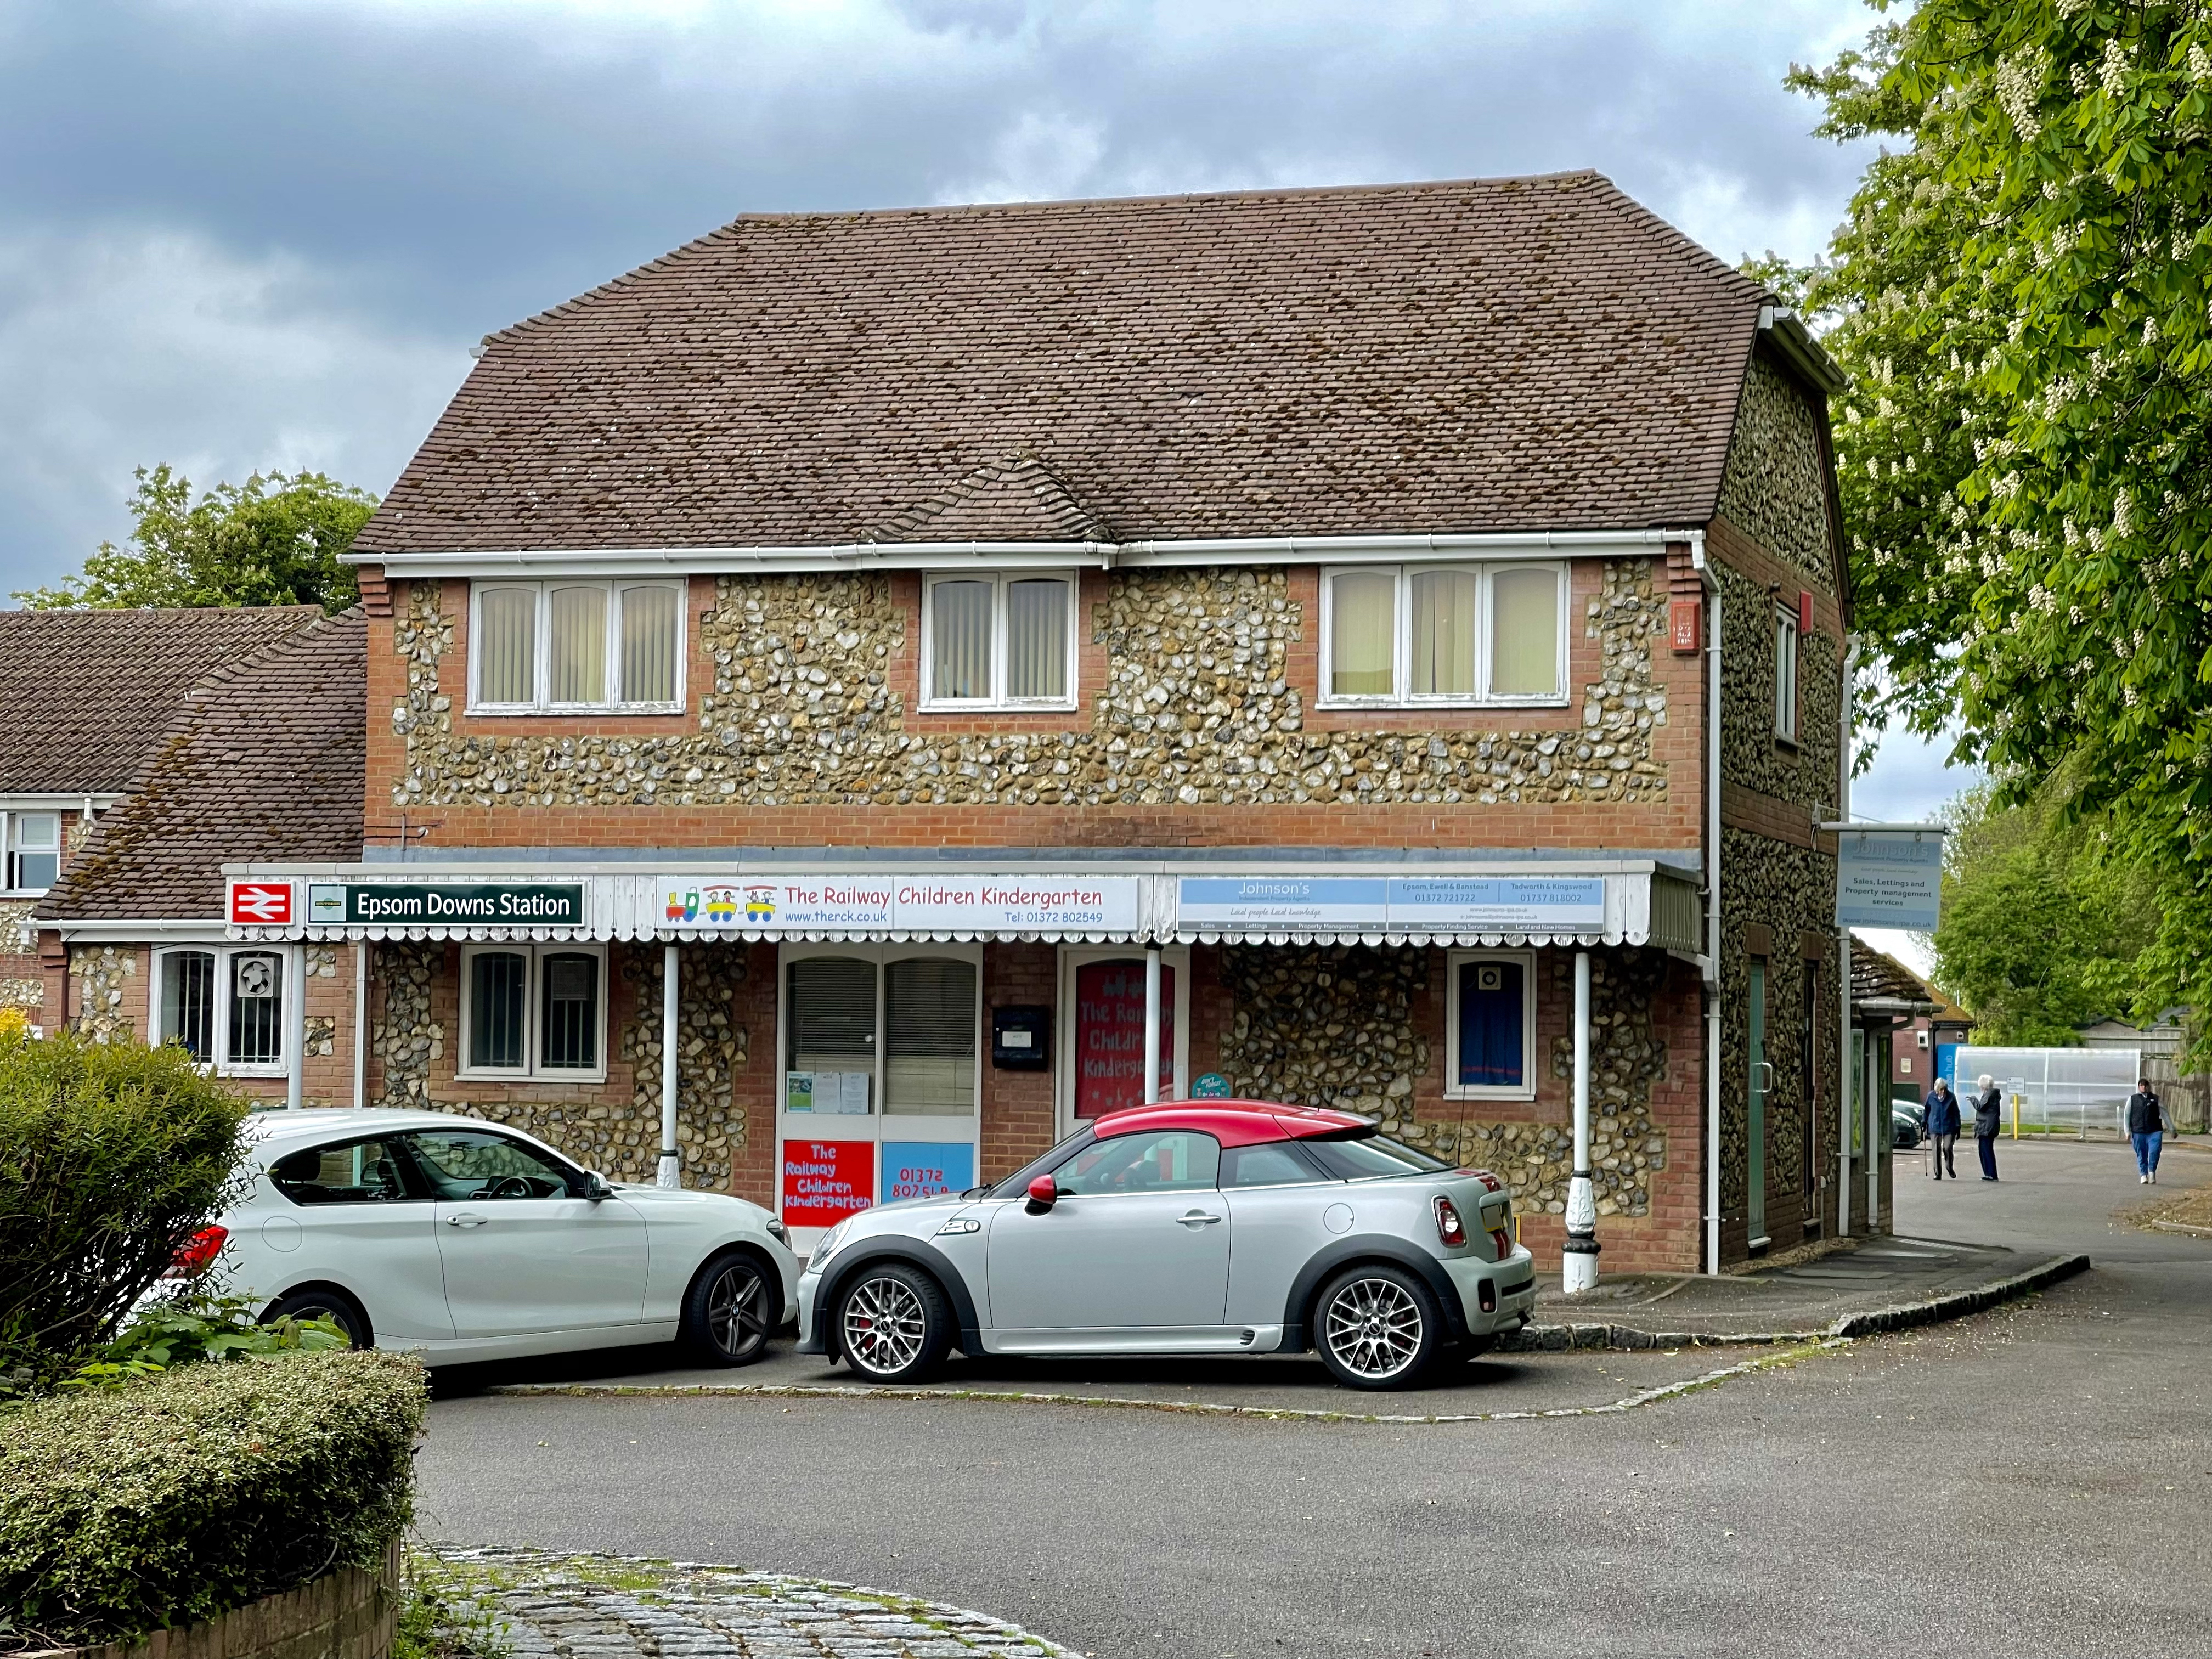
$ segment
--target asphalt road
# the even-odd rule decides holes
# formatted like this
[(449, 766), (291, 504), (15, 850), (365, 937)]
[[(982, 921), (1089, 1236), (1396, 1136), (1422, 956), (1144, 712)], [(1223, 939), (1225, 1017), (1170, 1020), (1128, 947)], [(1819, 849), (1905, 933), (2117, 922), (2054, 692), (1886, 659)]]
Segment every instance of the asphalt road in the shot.
[[(991, 1611), (1104, 1659), (1161, 1656), (1822, 1655), (2201, 1656), (2212, 1652), (2212, 1577), (2204, 1527), (2212, 1481), (2212, 1241), (2118, 1229), (2111, 1212), (2144, 1200), (2119, 1146), (2007, 1147), (1998, 1185), (1900, 1180), (1900, 1231), (1923, 1236), (2090, 1252), (2097, 1268), (2033, 1300), (1971, 1320), (1867, 1343), (1621, 1414), (1413, 1427), (1200, 1418), (1150, 1411), (960, 1401), (461, 1397), (440, 1401), (422, 1458), (422, 1530), (434, 1538), (672, 1556), (847, 1579)], [(2212, 1153), (2172, 1152), (2161, 1192), (2212, 1178)]]

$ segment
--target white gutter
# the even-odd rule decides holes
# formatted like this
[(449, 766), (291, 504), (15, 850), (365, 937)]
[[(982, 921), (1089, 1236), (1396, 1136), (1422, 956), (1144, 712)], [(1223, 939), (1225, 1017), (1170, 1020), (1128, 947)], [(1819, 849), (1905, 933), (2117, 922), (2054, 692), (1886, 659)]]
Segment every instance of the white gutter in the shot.
[(1705, 893), (1707, 937), (1705, 991), (1706, 1014), (1705, 1237), (1706, 1272), (1716, 1276), (1722, 1271), (1721, 1182), (1722, 1114), (1721, 880), (1722, 681), (1721, 635), (1723, 605), (1717, 580), (1704, 560), (1702, 545), (1692, 550), (1705, 590), (1707, 686), (1705, 730)]
[(1162, 540), (852, 543), (817, 545), (777, 545), (347, 552), (341, 559), (354, 565), (380, 565), (389, 578), (590, 574), (648, 571), (659, 574), (794, 573), (971, 567), (1018, 568), (1208, 564), (1364, 562), (1474, 554), (1488, 559), (1534, 559), (1644, 549), (1686, 540), (1702, 545), (1702, 531), (1636, 528), (1598, 531), (1424, 533)]

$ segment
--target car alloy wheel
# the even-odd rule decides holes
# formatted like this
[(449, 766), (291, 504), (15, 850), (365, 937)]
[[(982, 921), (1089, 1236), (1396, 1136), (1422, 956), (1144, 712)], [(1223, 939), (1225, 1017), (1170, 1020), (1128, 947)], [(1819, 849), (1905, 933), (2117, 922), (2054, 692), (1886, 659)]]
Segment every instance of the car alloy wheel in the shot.
[(766, 1344), (769, 1333), (767, 1288), (763, 1274), (749, 1262), (739, 1261), (728, 1263), (714, 1274), (707, 1291), (706, 1322), (710, 1340), (720, 1354), (733, 1363), (752, 1358)]
[(844, 1350), (856, 1367), (873, 1375), (888, 1375), (903, 1371), (920, 1357), (927, 1334), (926, 1313), (919, 1295), (902, 1278), (886, 1276), (868, 1278), (854, 1288), (845, 1304), (842, 1334)]
[(1407, 1291), (1390, 1279), (1364, 1276), (1342, 1287), (1330, 1300), (1325, 1312), (1325, 1340), (1341, 1366), (1366, 1381), (1389, 1381), (1409, 1370), (1420, 1357), (1426, 1325), (1422, 1311)]

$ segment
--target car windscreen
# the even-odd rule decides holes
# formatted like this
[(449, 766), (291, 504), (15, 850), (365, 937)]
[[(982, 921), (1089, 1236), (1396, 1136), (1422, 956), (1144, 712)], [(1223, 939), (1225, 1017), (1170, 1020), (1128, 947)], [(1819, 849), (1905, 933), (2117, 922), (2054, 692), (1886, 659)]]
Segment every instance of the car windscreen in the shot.
[(1385, 1136), (1369, 1134), (1355, 1139), (1310, 1138), (1301, 1140), (1301, 1146), (1334, 1176), (1347, 1180), (1438, 1172), (1455, 1167), (1449, 1163)]

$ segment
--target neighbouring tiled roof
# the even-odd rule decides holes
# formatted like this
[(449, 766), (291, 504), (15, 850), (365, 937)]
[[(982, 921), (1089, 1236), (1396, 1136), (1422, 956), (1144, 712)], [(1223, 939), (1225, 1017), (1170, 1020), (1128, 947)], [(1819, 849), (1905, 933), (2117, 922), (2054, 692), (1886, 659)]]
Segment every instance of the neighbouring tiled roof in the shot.
[[(1041, 514), (1110, 524), (1121, 538), (1645, 526), (1711, 519), (1764, 290), (1591, 173), (1537, 178), (1109, 201), (746, 216), (611, 283), (499, 333), (355, 545), (362, 552), (847, 544), (912, 521), (931, 539), (956, 523), (963, 539), (1028, 539)], [(1013, 454), (1034, 456), (1079, 506), (1042, 507), (1018, 489), (979, 492), (945, 523), (929, 524), (928, 506)]]
[(212, 674), (186, 699), (131, 782), (131, 793), (99, 822), (90, 839), (40, 903), (38, 920), (222, 919), (224, 896), (221, 867), (226, 861), (354, 860), (362, 854), (366, 744), (366, 619), (357, 608), (336, 617), (318, 618), (297, 633)]
[(1851, 994), (1855, 1004), (1874, 1000), (1891, 1000), (1919, 1003), (1941, 1003), (1943, 1000), (1923, 981), (1899, 961), (1856, 939), (1851, 943)]
[(49, 793), (111, 794), (127, 787), (145, 754), (166, 730), (187, 692), (210, 672), (312, 624), (323, 612), (311, 606), (0, 611), (0, 793)]

